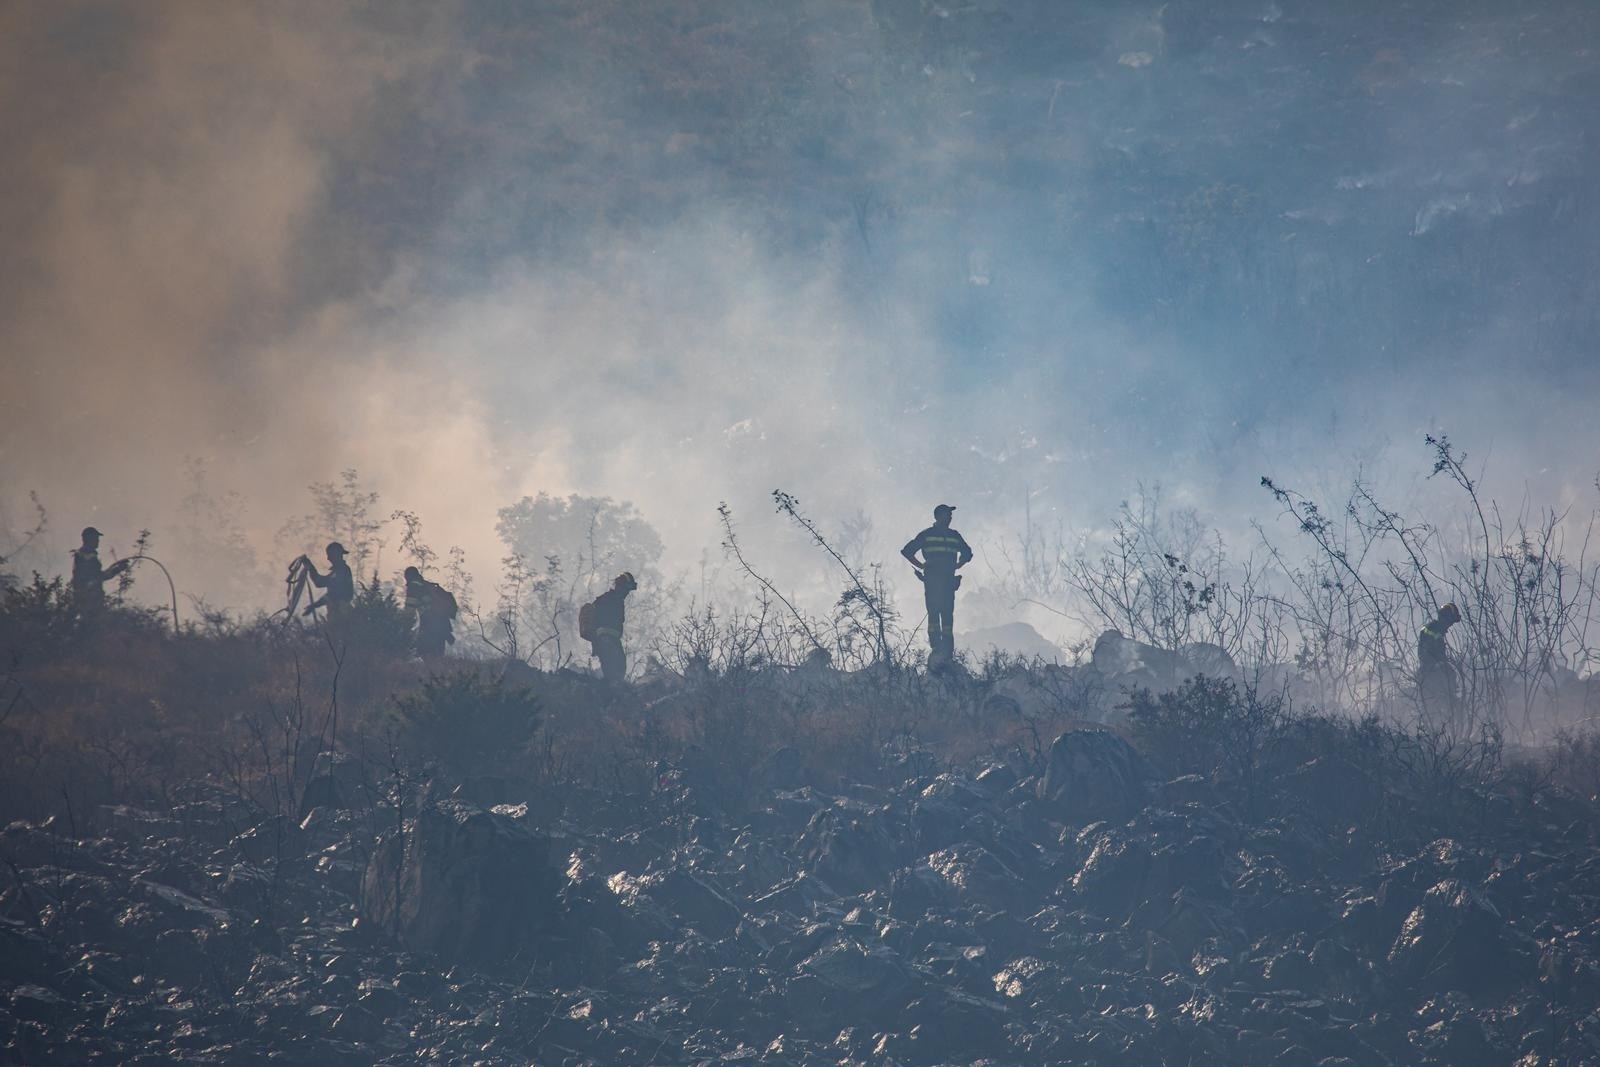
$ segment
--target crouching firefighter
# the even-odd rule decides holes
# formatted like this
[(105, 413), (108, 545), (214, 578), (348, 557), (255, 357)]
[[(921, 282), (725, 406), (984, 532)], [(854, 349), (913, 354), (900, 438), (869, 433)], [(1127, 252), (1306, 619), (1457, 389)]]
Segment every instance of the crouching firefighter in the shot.
[(579, 612), (579, 635), (591, 643), (592, 655), (599, 659), (603, 678), (609, 682), (622, 682), (626, 674), (626, 660), (622, 640), (625, 618), (625, 599), (638, 585), (631, 572), (624, 572), (615, 579), (612, 588), (581, 608)]
[(973, 559), (973, 552), (962, 536), (951, 527), (954, 505), (940, 504), (934, 510), (934, 525), (921, 531), (903, 547), (902, 554), (913, 566), (924, 587), (930, 655), (929, 667), (949, 664), (954, 658), (953, 629), (954, 594), (962, 579), (956, 572)]

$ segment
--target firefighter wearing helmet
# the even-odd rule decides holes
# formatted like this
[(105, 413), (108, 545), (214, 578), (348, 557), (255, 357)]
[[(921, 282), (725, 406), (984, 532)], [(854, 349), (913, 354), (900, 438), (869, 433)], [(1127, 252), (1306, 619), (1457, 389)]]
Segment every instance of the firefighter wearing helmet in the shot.
[(1453, 712), (1457, 699), (1457, 682), (1456, 671), (1449, 659), (1446, 639), (1449, 628), (1461, 620), (1460, 611), (1454, 603), (1448, 603), (1439, 609), (1437, 616), (1421, 629), (1418, 639), (1417, 689), (1425, 710)]
[(625, 598), (638, 587), (632, 572), (624, 572), (615, 579), (612, 588), (586, 606), (580, 616), (580, 635), (590, 640), (592, 653), (600, 662), (602, 675), (606, 681), (621, 683), (626, 677), (626, 657), (622, 642), (625, 619)]

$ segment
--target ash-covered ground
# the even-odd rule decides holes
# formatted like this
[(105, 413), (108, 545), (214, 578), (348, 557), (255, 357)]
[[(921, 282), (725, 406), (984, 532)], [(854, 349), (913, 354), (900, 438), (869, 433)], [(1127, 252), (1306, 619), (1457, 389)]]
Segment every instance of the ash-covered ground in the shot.
[[(1027, 757), (956, 764), (902, 737), (869, 754), (848, 778), (790, 747), (740, 769), (695, 746), (652, 766), (644, 788), (530, 787), (499, 776), (449, 780), (379, 772), (350, 756), (319, 757), (295, 815), (272, 817), (219, 784), (183, 786), (160, 811), (118, 805), (74, 814), (94, 827), (16, 822), (1, 833), (0, 1060), (22, 1064), (706, 1063), (1573, 1064), (1600, 1061), (1600, 826), (1594, 802), (1552, 782), (1547, 764), (1504, 765), (1467, 746), (1446, 750), (1378, 724), (1293, 716), (1268, 723), (1254, 761), (1224, 760), (1210, 775), (1177, 774), (1192, 710), (1221, 692), (1236, 728), (1261, 708), (1233, 690), (1190, 684), (1163, 705), (1149, 700), (1117, 729), (1083, 723)], [(589, 714), (628, 717), (639, 709), (596, 701)]]

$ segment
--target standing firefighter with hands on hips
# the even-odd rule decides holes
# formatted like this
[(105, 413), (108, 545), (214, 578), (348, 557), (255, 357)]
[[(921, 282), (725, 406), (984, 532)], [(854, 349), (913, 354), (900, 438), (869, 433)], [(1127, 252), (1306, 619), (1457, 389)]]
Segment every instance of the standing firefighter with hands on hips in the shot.
[(962, 536), (950, 526), (955, 506), (941, 503), (934, 510), (934, 525), (922, 531), (902, 548), (902, 555), (912, 564), (924, 586), (931, 665), (951, 663), (954, 655), (953, 630), (954, 595), (962, 580), (956, 572), (973, 559), (973, 552)]

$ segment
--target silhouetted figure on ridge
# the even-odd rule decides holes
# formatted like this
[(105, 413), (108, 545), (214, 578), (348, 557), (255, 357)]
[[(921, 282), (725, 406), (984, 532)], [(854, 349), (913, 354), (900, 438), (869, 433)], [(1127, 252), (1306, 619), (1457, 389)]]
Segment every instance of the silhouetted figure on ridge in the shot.
[(600, 660), (602, 675), (607, 682), (622, 682), (626, 675), (626, 659), (622, 641), (625, 618), (625, 599), (638, 585), (631, 572), (625, 572), (616, 578), (612, 588), (598, 597), (580, 611), (579, 627), (581, 636), (590, 641), (593, 655)]
[(962, 536), (950, 526), (955, 506), (941, 503), (934, 510), (934, 525), (923, 530), (903, 547), (902, 555), (911, 562), (924, 586), (931, 667), (951, 663), (954, 657), (953, 628), (954, 595), (962, 580), (956, 572), (973, 559), (973, 552)]
[(82, 529), (82, 546), (73, 551), (73, 567), (71, 581), (74, 611), (80, 619), (97, 617), (105, 608), (104, 583), (124, 573), (131, 566), (132, 559), (119, 560), (108, 568), (102, 567), (98, 554), (101, 532), (92, 526)]
[(454, 596), (437, 583), (424, 579), (418, 567), (412, 566), (405, 569), (405, 610), (416, 615), (415, 648), (418, 655), (426, 659), (443, 657), (447, 643), (454, 643), (453, 622), (458, 610)]
[(1416, 678), (1419, 695), (1424, 707), (1431, 710), (1453, 712), (1457, 701), (1457, 678), (1455, 669), (1449, 659), (1446, 639), (1449, 628), (1461, 620), (1460, 611), (1454, 603), (1448, 603), (1439, 609), (1437, 617), (1422, 628), (1418, 638), (1418, 669)]
[(304, 615), (312, 615), (318, 607), (327, 607), (329, 622), (342, 619), (349, 614), (355, 595), (354, 575), (346, 561), (346, 550), (339, 542), (330, 542), (325, 549), (329, 565), (327, 576), (319, 573), (314, 564), (306, 557), (307, 576), (313, 585), (326, 591), (324, 595), (311, 601), (304, 610)]

